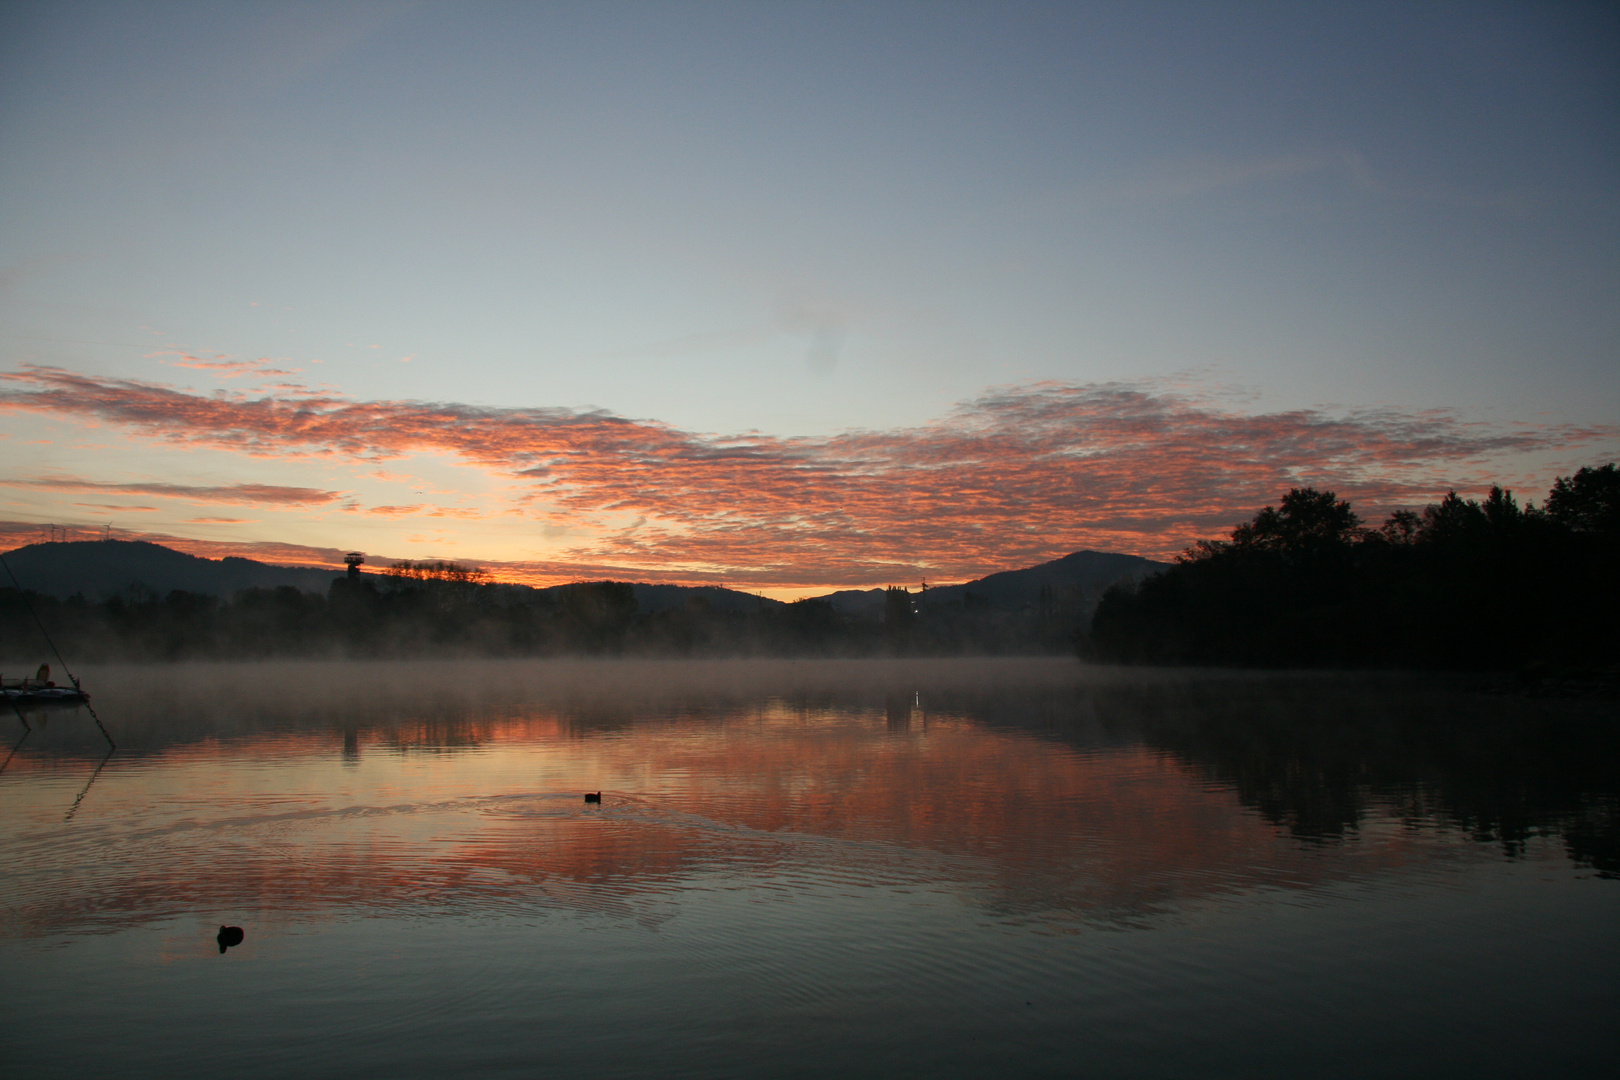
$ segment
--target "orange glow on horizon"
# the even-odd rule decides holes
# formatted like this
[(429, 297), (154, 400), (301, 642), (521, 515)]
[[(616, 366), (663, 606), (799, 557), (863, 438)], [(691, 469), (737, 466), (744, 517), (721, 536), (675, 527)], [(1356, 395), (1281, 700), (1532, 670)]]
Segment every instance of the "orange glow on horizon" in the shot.
[[(416, 523), (411, 544), (443, 549), (431, 556), (478, 563), (500, 581), (535, 584), (597, 579), (726, 585), (787, 595), (930, 579), (960, 581), (1092, 549), (1169, 558), (1200, 538), (1219, 536), (1294, 485), (1332, 488), (1370, 519), (1394, 507), (1422, 505), (1454, 487), (1499, 480), (1501, 463), (1533, 454), (1575, 453), (1616, 443), (1614, 427), (1486, 425), (1445, 414), (1384, 409), (1336, 415), (1310, 410), (1253, 416), (1186, 394), (1130, 384), (1037, 384), (991, 391), (929, 426), (811, 438), (707, 435), (599, 412), (357, 400), (318, 390), (201, 394), (157, 384), (35, 367), (0, 377), (0, 409), (100, 422), (158, 446), (231, 453), (249, 470), (271, 462), (336, 464), (372, 476), (382, 461), (423, 454), (475, 472), (488, 486), (479, 506), (389, 501), (365, 506), (350, 493), (290, 484), (179, 485), (111, 479), (20, 477), (5, 482), (44, 491), (116, 493), (199, 503), (253, 505), (261, 534), (277, 520), (323, 523), (320, 531), (343, 535), (345, 518)], [(329, 565), (354, 541), (325, 548), (263, 539), (214, 540), (169, 536), (158, 541), (198, 554), (234, 554), (275, 563)], [(538, 558), (521, 550), (524, 534), (565, 537), (538, 545), (556, 553)], [(11, 524), (8, 540), (27, 535), (28, 525)]]

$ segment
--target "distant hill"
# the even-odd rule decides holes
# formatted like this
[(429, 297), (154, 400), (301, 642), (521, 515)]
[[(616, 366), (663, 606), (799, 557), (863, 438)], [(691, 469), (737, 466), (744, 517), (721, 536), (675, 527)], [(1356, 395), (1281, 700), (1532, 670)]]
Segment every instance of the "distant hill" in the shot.
[[(783, 606), (781, 601), (716, 586), (691, 587), (662, 584), (634, 583), (633, 588), (640, 612), (649, 614), (686, 608), (696, 605), (706, 605), (711, 612), (752, 612), (760, 609)], [(559, 585), (535, 590), (542, 595), (553, 595), (567, 587)]]
[(856, 618), (880, 619), (884, 609), (884, 598), (885, 590), (880, 587), (866, 590), (842, 590), (809, 598), (828, 602), (840, 614)]
[[(23, 588), (64, 599), (79, 592), (94, 602), (123, 592), (133, 585), (142, 585), (161, 596), (175, 590), (229, 597), (244, 589), (289, 585), (306, 592), (325, 594), (342, 569), (276, 566), (238, 557), (216, 560), (198, 557), (145, 541), (104, 540), (31, 544), (6, 553), (6, 560)], [(1050, 587), (1055, 602), (1088, 615), (1103, 591), (1116, 582), (1142, 579), (1170, 565), (1131, 555), (1082, 551), (1034, 567), (997, 573), (964, 584), (930, 588), (925, 595), (916, 594), (921, 605), (970, 605), (1008, 612), (1028, 610), (1039, 604), (1042, 587)], [(691, 587), (637, 582), (633, 587), (640, 610), (646, 614), (701, 605), (716, 613), (755, 611), (782, 606), (780, 601), (717, 586)], [(838, 591), (820, 596), (842, 614), (859, 619), (880, 620), (884, 609), (884, 589)], [(532, 590), (543, 596), (564, 586)], [(526, 586), (503, 587), (529, 593)]]
[(1020, 610), (1037, 605), (1041, 588), (1089, 592), (1098, 597), (1110, 586), (1119, 582), (1139, 580), (1167, 568), (1170, 564), (1126, 554), (1081, 551), (1034, 567), (997, 573), (963, 584), (928, 589), (925, 599), (927, 603), (961, 602), (968, 593), (981, 597), (992, 607), (1004, 610)]
[[(24, 589), (64, 599), (78, 593), (95, 602), (123, 592), (132, 585), (143, 585), (161, 596), (175, 589), (225, 597), (247, 588), (289, 585), (307, 592), (326, 593), (333, 578), (344, 574), (344, 570), (276, 566), (238, 557), (216, 560), (195, 556), (145, 541), (103, 540), (31, 544), (5, 553), (6, 562)], [(0, 578), (0, 586), (9, 586), (11, 581)]]
[[(1139, 580), (1167, 568), (1170, 564), (1124, 554), (1081, 551), (1034, 567), (997, 573), (962, 584), (929, 588), (925, 594), (917, 594), (919, 603), (926, 606), (973, 602), (999, 611), (1020, 611), (1037, 606), (1043, 586), (1053, 590), (1055, 601), (1083, 609), (1088, 614), (1107, 587), (1120, 582)], [(880, 619), (884, 606), (884, 589), (846, 590), (820, 596), (842, 613), (859, 618)]]
[[(94, 602), (122, 593), (132, 585), (143, 585), (162, 597), (174, 589), (226, 597), (251, 587), (271, 588), (287, 585), (324, 596), (334, 578), (343, 576), (346, 570), (276, 566), (238, 557), (216, 560), (194, 556), (153, 543), (140, 541), (106, 540), (31, 544), (6, 553), (6, 561), (24, 589), (64, 599), (79, 592)], [(778, 605), (782, 602), (716, 586), (690, 587), (656, 584), (634, 584), (635, 595), (641, 610), (649, 614), (703, 603), (713, 612), (749, 612)], [(522, 593), (550, 594), (564, 586), (533, 590), (526, 586), (502, 586)], [(0, 588), (11, 584), (0, 577)]]
[(777, 600), (716, 586), (690, 587), (638, 583), (634, 585), (635, 594), (641, 611), (648, 613), (687, 607), (694, 603), (705, 603), (713, 612), (751, 612), (763, 608), (782, 607), (782, 602)]
[[(1082, 551), (1046, 564), (910, 594), (911, 614), (885, 604), (885, 590), (847, 590), (795, 605), (721, 587), (597, 581), (540, 588), (502, 582), (487, 585), (384, 574), (363, 574), (357, 590), (343, 569), (274, 566), (243, 558), (206, 559), (145, 541), (107, 540), (34, 544), (6, 554), (21, 587), (42, 595), (26, 607), (10, 587), (0, 589), (0, 657), (28, 657), (39, 648), (33, 617), (38, 617), (74, 656), (144, 660), (225, 659), (278, 656), (553, 655), (759, 656), (1051, 655), (1071, 653), (1109, 585), (1149, 575), (1164, 565), (1133, 556)], [(197, 603), (197, 594), (220, 597), (221, 604)], [(88, 602), (63, 604), (79, 594)], [(280, 595), (253, 595), (268, 587)]]

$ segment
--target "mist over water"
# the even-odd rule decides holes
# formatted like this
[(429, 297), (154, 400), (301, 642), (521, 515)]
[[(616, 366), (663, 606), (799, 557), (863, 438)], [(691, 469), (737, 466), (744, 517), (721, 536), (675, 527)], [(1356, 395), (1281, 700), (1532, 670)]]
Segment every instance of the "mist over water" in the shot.
[[(610, 1075), (1315, 1075), (1518, 1074), (1597, 1064), (1620, 999), (1620, 750), (1615, 703), (1487, 694), (1467, 681), (1425, 676), (1165, 672), (1085, 667), (1067, 659), (924, 661), (301, 663), (96, 668), (81, 673), (120, 748), (112, 755), (82, 710), (16, 717), (0, 784), (0, 979), (13, 1006), (0, 1048), (22, 1075), (529, 1075), (552, 1069)], [(245, 940), (221, 955), (222, 925), (244, 927)]]

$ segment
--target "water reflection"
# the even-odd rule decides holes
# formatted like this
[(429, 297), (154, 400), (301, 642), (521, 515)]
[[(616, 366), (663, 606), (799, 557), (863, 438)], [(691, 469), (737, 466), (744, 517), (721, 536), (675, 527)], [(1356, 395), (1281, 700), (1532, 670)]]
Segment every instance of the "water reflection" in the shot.
[(65, 815), (63, 821), (70, 821), (78, 811), (86, 796), (106, 765), (116, 751), (116, 746), (110, 746), (106, 754), (97, 764)]
[(899, 734), (909, 731), (914, 710), (920, 706), (920, 692), (907, 693), (903, 692), (890, 692), (885, 699), (885, 713), (888, 732)]
[(32, 733), (32, 728), (27, 726), (25, 721), (25, 728), (22, 734), (15, 744), (12, 745), (6, 756), (3, 763), (0, 763), (0, 775), (3, 775), (5, 769), (9, 767), (12, 760), (15, 756), (17, 752)]
[(1513, 857), (1523, 855), (1528, 842), (1539, 836), (1562, 836), (1573, 859), (1610, 876), (1616, 871), (1617, 832), (1614, 793), (1620, 790), (1620, 725), (1615, 702), (1562, 702), (1463, 692), (1420, 680), (1392, 680), (1367, 688), (1342, 679), (1298, 679), (1280, 688), (1268, 680), (1254, 679), (1219, 686), (1191, 681), (1172, 687), (1113, 687), (1097, 697), (1107, 723), (1177, 755), (1294, 836), (1313, 843), (1338, 843), (1356, 835), (1370, 819), (1445, 826)]
[[(1165, 913), (1252, 889), (1307, 889), (1447, 860), (1524, 856), (1539, 838), (1556, 838), (1569, 859), (1610, 877), (1617, 872), (1617, 761), (1612, 704), (1499, 699), (1432, 680), (1212, 675), (1150, 676), (1044, 661), (987, 664), (541, 665), (206, 668), (102, 673), (102, 713), (121, 725), (119, 757), (90, 754), (92, 729), (59, 722), (13, 750), (0, 804), (12, 829), (0, 845), (11, 868), (1, 933), (24, 937), (135, 925), (189, 911), (518, 912), (540, 906), (651, 918), (714, 874), (763, 894), (791, 888), (941, 890), (1003, 921), (1043, 926), (1144, 925)], [(77, 796), (64, 785), (100, 757)], [(603, 803), (586, 807), (579, 793), (600, 790)]]

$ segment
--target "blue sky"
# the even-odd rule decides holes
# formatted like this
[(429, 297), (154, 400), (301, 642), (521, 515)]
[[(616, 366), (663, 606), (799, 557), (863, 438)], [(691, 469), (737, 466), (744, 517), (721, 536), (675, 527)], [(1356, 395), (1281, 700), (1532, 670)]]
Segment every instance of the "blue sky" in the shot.
[[(255, 385), (262, 396), (322, 385), (358, 401), (448, 402), (475, 408), (597, 409), (698, 434), (822, 438), (933, 425), (995, 386), (1125, 384), (1268, 415), (1297, 409), (1447, 411), (1460, 423), (1611, 426), (1620, 421), (1617, 157), (1620, 15), (1603, 5), (1058, 4), (592, 4), (8, 5), (0, 77), (0, 370), (41, 364), (96, 378), (158, 381), (202, 393), (247, 387), (183, 357), (292, 372)], [(105, 438), (81, 439), (83, 418), (29, 408), (0, 414), (13, 480), (62, 474), (99, 482), (316, 483), (302, 466), (215, 447), (180, 450), (103, 418)], [(267, 519), (201, 532), (164, 508), (132, 512), (177, 535), (313, 543), (327, 522)], [(1537, 479), (1616, 450), (1614, 437), (1503, 458), (1505, 475)], [(95, 516), (35, 487), (0, 516), (23, 522)], [(428, 448), (417, 469), (465, 473), (465, 460)], [(366, 482), (352, 472), (320, 481), (366, 501)], [(1423, 478), (1465, 480), (1479, 469), (1430, 465)], [(485, 557), (520, 557), (506, 539)]]

